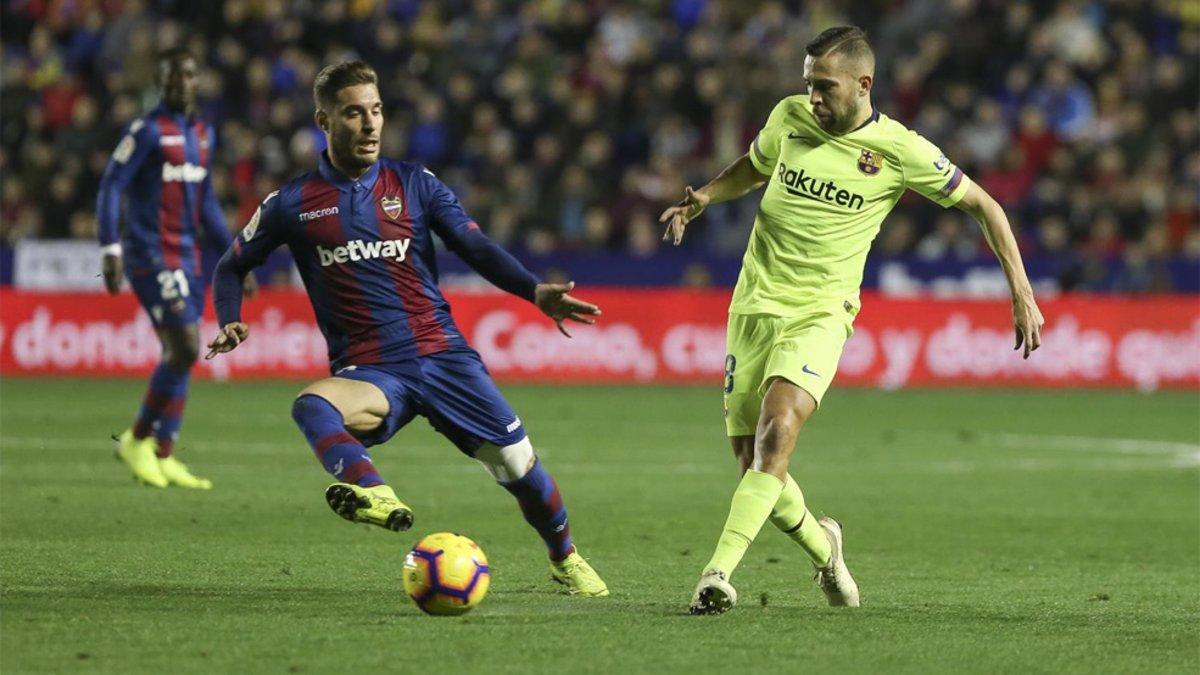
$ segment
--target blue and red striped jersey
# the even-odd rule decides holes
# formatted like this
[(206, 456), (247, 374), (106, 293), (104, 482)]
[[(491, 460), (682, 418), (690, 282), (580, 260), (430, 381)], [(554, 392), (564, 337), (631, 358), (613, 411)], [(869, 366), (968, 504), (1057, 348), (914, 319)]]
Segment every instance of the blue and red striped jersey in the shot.
[(107, 246), (118, 242), (122, 193), (127, 197), (125, 230), (119, 235), (127, 268), (134, 273), (167, 269), (185, 269), (200, 273), (200, 263), (197, 235), (201, 228), (219, 251), (230, 245), (231, 237), (212, 185), (210, 171), (214, 145), (213, 128), (201, 119), (177, 113), (160, 104), (147, 115), (132, 122), (112, 155), (101, 181), (97, 203), (100, 245)]
[(263, 262), (277, 246), (288, 245), (296, 262), (320, 328), (327, 340), (332, 371), (345, 366), (393, 362), (467, 346), (439, 289), (433, 234), (484, 276), (503, 289), (532, 301), (538, 279), (481, 232), (452, 191), (426, 168), (416, 164), (382, 158), (354, 181), (338, 171), (323, 152), (317, 170), (301, 176), (268, 196), (219, 264), (214, 285), (214, 302), (221, 325), (240, 320), (241, 285), (223, 283), (226, 275), (238, 279)]

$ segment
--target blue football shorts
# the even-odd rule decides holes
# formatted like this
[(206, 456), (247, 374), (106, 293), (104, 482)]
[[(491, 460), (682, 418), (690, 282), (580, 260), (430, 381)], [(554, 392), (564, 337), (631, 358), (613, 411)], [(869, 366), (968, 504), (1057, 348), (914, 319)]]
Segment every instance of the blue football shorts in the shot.
[(336, 377), (368, 382), (383, 391), (390, 405), (389, 412), (378, 429), (360, 439), (366, 446), (381, 445), (418, 415), (427, 418), (434, 429), (449, 439), (461, 451), (471, 457), (485, 442), (502, 447), (520, 442), (526, 435), (521, 421), (499, 391), (477, 352), (469, 348), (450, 350), (395, 363), (349, 366), (336, 371)]
[(189, 326), (199, 322), (203, 314), (205, 295), (204, 281), (190, 271), (179, 269), (166, 269), (153, 271), (127, 274), (127, 278), (140, 303), (149, 315), (155, 328), (168, 328)]

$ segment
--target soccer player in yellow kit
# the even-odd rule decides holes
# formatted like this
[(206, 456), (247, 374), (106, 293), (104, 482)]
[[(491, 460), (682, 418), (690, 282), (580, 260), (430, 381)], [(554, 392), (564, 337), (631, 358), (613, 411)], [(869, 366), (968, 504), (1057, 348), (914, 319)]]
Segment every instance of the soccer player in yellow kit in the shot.
[(874, 79), (874, 54), (862, 29), (848, 26), (829, 28), (807, 45), (803, 72), (809, 92), (781, 100), (746, 153), (700, 190), (687, 189), (685, 198), (662, 214), (667, 237), (679, 244), (687, 224), (709, 204), (734, 199), (766, 185), (729, 310), (725, 387), (726, 427), (743, 474), (713, 556), (705, 566), (689, 607), (693, 614), (722, 613), (736, 605), (736, 592), (728, 579), (767, 519), (801, 546), (816, 567), (816, 580), (831, 606), (858, 606), (860, 593), (842, 558), (842, 526), (832, 518), (815, 519), (787, 469), (800, 429), (817, 408), (831, 381), (860, 305), (859, 293), (865, 258), (883, 220), (908, 188), (946, 208), (956, 206), (976, 218), (1004, 270), (1011, 290), (1016, 349), (1024, 346), (1024, 358), (1039, 346), (1042, 319), (1003, 208), (928, 141), (873, 108), (870, 95)]

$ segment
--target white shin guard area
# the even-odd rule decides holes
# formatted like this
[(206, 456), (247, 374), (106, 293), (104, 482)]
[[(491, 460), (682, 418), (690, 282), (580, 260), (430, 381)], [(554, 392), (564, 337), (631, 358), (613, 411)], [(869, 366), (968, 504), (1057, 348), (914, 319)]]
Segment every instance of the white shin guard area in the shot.
[(530, 440), (526, 437), (518, 443), (502, 447), (486, 443), (475, 453), (475, 457), (496, 481), (503, 483), (514, 481), (524, 477), (534, 463), (534, 453)]

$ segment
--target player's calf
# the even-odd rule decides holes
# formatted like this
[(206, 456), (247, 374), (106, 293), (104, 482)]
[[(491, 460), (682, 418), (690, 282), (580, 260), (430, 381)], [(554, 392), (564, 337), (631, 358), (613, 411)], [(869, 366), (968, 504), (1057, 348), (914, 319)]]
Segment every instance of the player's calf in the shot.
[(525, 438), (519, 442), (502, 448), (488, 445), (481, 447), (476, 456), (502, 487), (515, 497), (527, 522), (537, 531), (547, 546), (551, 560), (564, 560), (574, 549), (568, 523), (567, 511), (555, 481), (536, 458), (529, 440)]
[(304, 393), (293, 402), (292, 415), (324, 469), (340, 481), (326, 488), (325, 499), (333, 511), (349, 521), (376, 525), (394, 531), (408, 530), (413, 522), (413, 511), (397, 498), (393, 490), (385, 484), (373, 464), (365, 446), (346, 429), (342, 413), (331, 403), (320, 395)]
[(527, 522), (536, 530), (545, 543), (549, 554), (552, 580), (565, 586), (569, 594), (591, 597), (608, 596), (607, 586), (595, 571), (576, 550), (570, 532), (567, 511), (556, 483), (537, 458), (528, 437), (517, 443), (502, 447), (486, 444), (476, 451), (475, 456), (498, 483), (515, 497)]
[(364, 487), (379, 485), (384, 482), (373, 464), (365, 446), (345, 429), (341, 413), (328, 400), (313, 394), (302, 394), (293, 402), (292, 417), (306, 438), (325, 470), (340, 481)]

